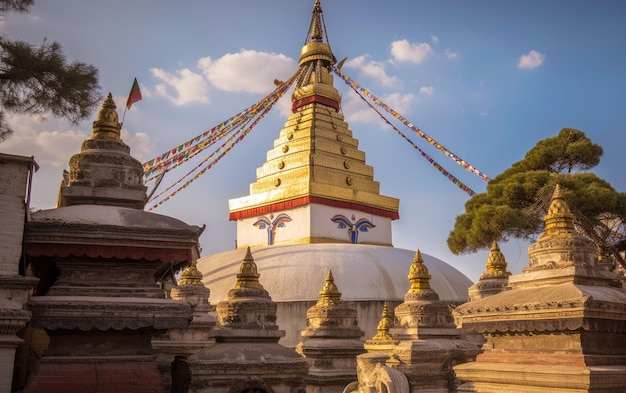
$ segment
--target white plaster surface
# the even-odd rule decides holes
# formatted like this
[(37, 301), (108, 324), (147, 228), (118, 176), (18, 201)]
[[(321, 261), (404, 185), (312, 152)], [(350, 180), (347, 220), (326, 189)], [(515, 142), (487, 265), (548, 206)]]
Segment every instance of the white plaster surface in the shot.
[[(341, 292), (343, 300), (391, 300), (402, 301), (410, 285), (407, 276), (416, 251), (384, 246), (320, 243), (315, 244), (283, 245), (251, 249), (260, 274), (260, 281), (275, 302), (310, 301), (319, 299), (319, 292), (323, 287), (328, 270), (332, 270), (335, 282)], [(210, 302), (214, 304), (225, 299), (228, 292), (236, 284), (236, 275), (245, 255), (245, 249), (241, 248), (201, 258), (196, 265), (203, 274), (203, 282), (211, 291)], [(422, 253), (423, 258), (431, 276), (430, 284), (443, 300), (466, 302), (468, 298), (467, 290), (473, 283), (457, 269), (436, 258)]]

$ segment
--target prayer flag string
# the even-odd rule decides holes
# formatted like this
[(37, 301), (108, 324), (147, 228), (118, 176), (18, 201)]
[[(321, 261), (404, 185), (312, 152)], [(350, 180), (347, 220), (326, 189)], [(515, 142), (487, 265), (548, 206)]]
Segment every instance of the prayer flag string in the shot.
[[(248, 117), (244, 120), (238, 122), (238, 130), (234, 133), (211, 154), (179, 180), (150, 200), (153, 201), (164, 194), (205, 164), (207, 165), (190, 179), (167, 196), (146, 210), (151, 211), (160, 206), (200, 177), (202, 175), (222, 158), (231, 151), (233, 147), (245, 137), (272, 108), (275, 103), (279, 100), (290, 87), (298, 72), (296, 72), (288, 81), (280, 85), (269, 97), (258, 112), (258, 117)], [(217, 157), (213, 158), (217, 153), (221, 153)]]
[(357, 95), (373, 110), (381, 117), (381, 119), (395, 130), (397, 134), (410, 144), (434, 167), (443, 175), (447, 178), (459, 188), (468, 194), (470, 197), (475, 195), (475, 192), (446, 170), (439, 164), (435, 161), (425, 152), (420, 148), (403, 133), (398, 129), (379, 111), (369, 102), (356, 90), (354, 90)]
[(465, 161), (458, 156), (454, 154), (425, 133), (420, 129), (410, 122), (391, 107), (382, 102), (382, 100), (373, 95), (369, 90), (360, 85), (339, 69), (335, 67), (333, 70), (344, 82), (354, 90), (360, 92), (376, 104), (381, 107), (416, 133), (416, 134), (425, 139), (438, 150), (453, 160), (468, 171), (473, 173), (486, 182), (490, 181), (490, 179), (487, 175)]
[[(216, 126), (172, 149), (154, 158), (143, 163), (144, 177), (144, 184), (158, 177), (161, 172), (167, 172), (188, 160), (212, 145), (218, 140), (227, 135), (243, 123), (256, 116), (272, 101), (276, 99), (279, 92), (285, 85), (281, 85), (268, 95), (251, 106)], [(286, 83), (288, 88), (299, 71), (298, 70)]]

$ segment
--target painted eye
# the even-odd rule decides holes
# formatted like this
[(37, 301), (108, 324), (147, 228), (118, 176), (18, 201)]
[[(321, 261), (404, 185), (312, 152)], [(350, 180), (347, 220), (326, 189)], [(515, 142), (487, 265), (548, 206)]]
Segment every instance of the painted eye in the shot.
[(342, 223), (339, 223), (338, 226), (338, 228), (343, 229), (347, 228), (346, 227), (346, 225)]

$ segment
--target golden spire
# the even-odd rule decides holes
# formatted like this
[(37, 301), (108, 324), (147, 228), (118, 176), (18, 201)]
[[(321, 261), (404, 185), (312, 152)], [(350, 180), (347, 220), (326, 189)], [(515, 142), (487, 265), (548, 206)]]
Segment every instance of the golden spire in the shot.
[(320, 298), (317, 303), (318, 306), (328, 306), (337, 304), (341, 302), (341, 293), (338, 289), (334, 282), (331, 269), (329, 271), (325, 279), (325, 284), (323, 288), (320, 292)]
[(260, 275), (257, 270), (257, 267), (251, 254), (250, 246), (249, 248), (248, 246), (246, 254), (240, 267), (239, 273), (237, 275), (237, 282), (235, 288), (252, 288), (263, 289), (263, 286), (260, 284), (259, 279)]
[(336, 62), (336, 59), (328, 42), (321, 5), (316, 0), (313, 10), (313, 16), (309, 28), (305, 44), (301, 50), (299, 65), (301, 69), (292, 98), (295, 109), (307, 103), (306, 99), (310, 97), (324, 97), (317, 100), (333, 107), (338, 111), (341, 97), (333, 84), (333, 78), (330, 71)]
[(423, 258), (419, 249), (418, 248), (415, 255), (414, 260), (410, 268), (408, 277), (410, 282), (411, 282), (411, 286), (408, 293), (420, 293), (426, 291), (431, 290), (430, 286), (429, 281), (431, 277), (429, 274), (428, 270), (424, 263)]
[(574, 216), (571, 211), (568, 203), (563, 196), (559, 185), (557, 184), (555, 187), (549, 207), (546, 216), (544, 216), (545, 228), (542, 236), (547, 236), (559, 234), (571, 234), (576, 232), (574, 225)]
[(393, 314), (389, 310), (387, 302), (385, 302), (384, 307), (382, 313), (381, 319), (378, 324), (377, 331), (376, 335), (372, 337), (370, 341), (386, 341), (394, 339), (389, 332), (391, 327), (393, 326)]
[(121, 128), (121, 124), (117, 121), (119, 120), (115, 103), (112, 98), (112, 94), (109, 92), (107, 97), (103, 102), (101, 110), (99, 111), (97, 119), (93, 123), (93, 134), (90, 139), (111, 139), (120, 140)]
[(504, 255), (501, 251), (496, 241), (493, 241), (488, 258), (486, 265), (486, 271), (481, 275), (480, 279), (492, 277), (500, 277), (505, 276), (510, 274), (507, 270), (507, 263), (505, 259)]
[(187, 285), (195, 285), (202, 284), (202, 274), (197, 268), (194, 263), (183, 270), (178, 281), (178, 286)]

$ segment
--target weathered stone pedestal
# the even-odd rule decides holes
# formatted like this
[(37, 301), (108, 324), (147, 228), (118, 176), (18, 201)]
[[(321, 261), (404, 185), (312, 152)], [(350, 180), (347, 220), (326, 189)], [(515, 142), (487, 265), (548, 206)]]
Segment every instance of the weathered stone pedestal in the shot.
[(211, 334), (217, 342), (214, 346), (201, 350), (185, 359), (179, 358), (175, 362), (172, 385), (172, 393), (220, 393), (243, 392), (305, 393), (304, 378), (308, 372), (305, 359), (291, 349), (278, 344), (278, 340), (284, 335), (284, 331), (278, 330), (276, 323), (276, 305), (260, 283), (256, 265), (249, 248), (237, 276), (237, 283), (228, 295), (228, 300), (221, 302), (217, 305), (218, 322)]
[(341, 300), (341, 294), (335, 284), (330, 270), (326, 277), (326, 282), (320, 294), (320, 298), (316, 304), (307, 310), (307, 329), (302, 332), (303, 341), (297, 346), (297, 352), (303, 355), (307, 360), (309, 367), (308, 374), (305, 379), (307, 393), (342, 393), (345, 386), (357, 378), (356, 369), (356, 356), (365, 352), (361, 338), (364, 334), (358, 325), (357, 312)]
[(530, 264), (521, 274), (509, 277), (510, 289), (489, 297), (464, 304), (456, 309), (456, 316), (463, 330), (482, 334), (486, 340), (483, 353), (477, 357), (476, 362), (458, 365), (454, 368), (458, 378), (464, 382), (459, 388), (459, 392), (485, 393), (508, 392), (548, 392), (571, 393), (594, 392), (611, 393), (624, 392), (626, 388), (626, 291), (622, 288), (610, 258), (599, 258), (596, 245), (592, 241), (576, 232), (573, 216), (557, 185), (545, 220), (546, 228), (539, 240), (529, 247)]

